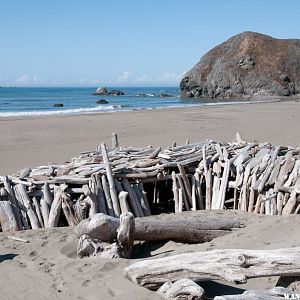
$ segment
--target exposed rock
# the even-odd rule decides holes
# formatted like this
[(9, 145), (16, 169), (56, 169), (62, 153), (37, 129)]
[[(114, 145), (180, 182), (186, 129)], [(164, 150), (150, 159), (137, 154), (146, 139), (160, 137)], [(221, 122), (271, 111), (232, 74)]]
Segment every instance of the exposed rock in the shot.
[(123, 92), (119, 90), (110, 90), (112, 91), (108, 92), (108, 95), (118, 96), (119, 95), (124, 95), (124, 92)]
[(52, 105), (54, 106), (52, 107), (62, 107), (65, 105), (61, 103), (56, 103)]
[(109, 102), (108, 101), (104, 99), (99, 99), (101, 100), (97, 100), (96, 103), (97, 104), (108, 104)]
[(108, 95), (108, 91), (106, 87), (101, 87), (97, 88), (97, 90), (91, 95)]
[(187, 98), (224, 99), (224, 98), (233, 99), (266, 98), (276, 96), (289, 96), (299, 93), (300, 87), (300, 39), (276, 39), (262, 34), (251, 32), (244, 32), (233, 37), (211, 50), (201, 58), (201, 59), (190, 71), (186, 73), (180, 84), (181, 96)]

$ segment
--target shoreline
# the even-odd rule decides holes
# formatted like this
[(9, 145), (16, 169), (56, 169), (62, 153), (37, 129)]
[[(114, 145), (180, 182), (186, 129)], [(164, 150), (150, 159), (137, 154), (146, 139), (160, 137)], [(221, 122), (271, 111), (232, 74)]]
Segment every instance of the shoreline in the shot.
[(240, 132), (241, 136), (248, 141), (258, 140), (262, 142), (269, 141), (276, 144), (300, 146), (300, 137), (298, 131), (300, 124), (298, 117), (300, 113), (300, 107), (299, 98), (284, 101), (247, 104), (202, 106), (190, 107), (139, 110), (127, 112), (76, 115), (16, 118), (0, 118), (0, 125), (0, 175), (11, 174), (25, 167), (31, 167), (48, 164), (49, 162), (58, 163), (66, 161), (84, 151), (96, 149), (97, 144), (104, 141), (107, 145), (111, 144), (111, 133), (117, 132), (121, 146), (144, 146), (148, 145), (166, 147), (170, 145), (175, 141), (179, 144), (184, 144), (187, 138), (192, 142), (208, 139), (223, 141), (233, 141), (236, 132)]
[[(15, 111), (4, 112), (0, 113), (0, 121), (4, 119), (17, 119), (38, 118), (57, 117), (61, 117), (77, 115), (90, 115), (99, 114), (127, 112), (141, 111), (148, 110), (173, 109), (191, 108), (195, 107), (216, 106), (238, 105), (255, 104), (269, 103), (280, 102), (286, 102), (300, 100), (300, 95), (295, 95), (287, 98), (279, 97), (270, 98), (262, 99), (246, 99), (242, 100), (228, 99), (215, 99), (215, 101), (211, 99), (206, 102), (197, 103), (189, 104), (189, 99), (184, 99), (186, 102), (186, 104), (182, 104), (166, 106), (148, 107), (128, 108), (127, 109), (125, 105), (122, 110), (122, 105), (112, 105), (102, 106), (100, 105), (102, 109), (97, 110), (98, 106), (93, 107), (89, 108), (80, 108), (56, 110), (34, 111), (23, 112)], [(199, 101), (204, 100), (199, 98)], [(191, 100), (195, 101), (195, 99), (191, 99)]]

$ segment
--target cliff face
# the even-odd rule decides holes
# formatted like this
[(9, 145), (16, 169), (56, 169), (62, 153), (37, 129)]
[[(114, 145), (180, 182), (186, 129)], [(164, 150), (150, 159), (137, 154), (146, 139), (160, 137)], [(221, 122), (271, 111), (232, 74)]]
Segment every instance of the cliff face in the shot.
[(265, 98), (275, 96), (289, 96), (299, 93), (300, 87), (300, 40), (296, 39), (276, 39), (262, 34), (251, 32), (244, 32), (233, 37), (209, 51), (201, 59), (190, 71), (186, 73), (180, 84), (181, 96), (185, 98), (224, 99), (236, 99)]

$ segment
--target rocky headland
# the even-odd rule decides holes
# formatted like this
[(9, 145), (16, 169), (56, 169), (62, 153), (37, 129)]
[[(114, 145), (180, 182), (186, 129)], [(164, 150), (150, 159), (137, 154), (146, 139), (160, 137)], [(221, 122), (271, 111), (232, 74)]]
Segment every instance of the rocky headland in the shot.
[(294, 95), (300, 92), (300, 39), (278, 39), (258, 33), (252, 32), (245, 32), (232, 37), (214, 48), (204, 55), (201, 59), (190, 71), (186, 73), (180, 83), (181, 97), (186, 98), (225, 99), (263, 99)]

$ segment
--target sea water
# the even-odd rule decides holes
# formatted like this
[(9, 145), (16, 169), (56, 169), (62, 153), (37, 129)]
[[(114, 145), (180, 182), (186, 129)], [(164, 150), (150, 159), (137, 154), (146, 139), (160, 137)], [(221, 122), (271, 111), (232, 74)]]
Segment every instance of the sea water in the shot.
[[(78, 114), (104, 112), (131, 111), (133, 110), (175, 107), (224, 104), (235, 103), (233, 102), (220, 102), (195, 99), (181, 99), (179, 95), (179, 89), (175, 87), (126, 87), (120, 88), (116, 87), (108, 89), (118, 89), (124, 92), (124, 95), (116, 96), (102, 96), (92, 95), (96, 88), (78, 87), (68, 87), (28, 88), (15, 87), (9, 88), (3, 86), (0, 90), (0, 117), (27, 116), (59, 115), (70, 114)], [(96, 104), (96, 100), (104, 99), (108, 101), (108, 104)], [(63, 107), (54, 107), (53, 105), (58, 103), (63, 104)]]

